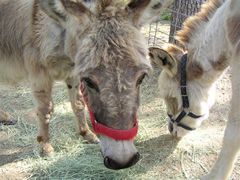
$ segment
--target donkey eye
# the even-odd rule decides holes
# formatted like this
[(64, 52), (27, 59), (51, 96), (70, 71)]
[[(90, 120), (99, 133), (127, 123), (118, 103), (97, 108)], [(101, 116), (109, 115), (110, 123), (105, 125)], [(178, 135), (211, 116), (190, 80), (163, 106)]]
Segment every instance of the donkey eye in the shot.
[(137, 81), (137, 85), (136, 83), (137, 86), (141, 85), (143, 81), (146, 76), (145, 72), (141, 77), (140, 75), (140, 77)]
[(95, 83), (89, 78), (83, 78), (83, 80), (88, 88), (96, 90), (98, 93), (99, 91), (99, 89), (96, 83)]

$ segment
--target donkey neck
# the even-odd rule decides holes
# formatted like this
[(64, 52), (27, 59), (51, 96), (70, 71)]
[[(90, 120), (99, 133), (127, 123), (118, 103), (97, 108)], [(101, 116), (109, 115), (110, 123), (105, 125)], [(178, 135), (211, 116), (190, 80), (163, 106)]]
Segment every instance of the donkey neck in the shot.
[[(209, 21), (209, 22), (203, 24), (199, 26), (198, 30), (195, 35), (192, 39), (188, 46), (189, 57), (188, 70), (187, 68), (189, 78), (198, 82), (204, 87), (208, 87), (212, 85), (221, 75), (224, 71), (229, 65), (229, 61), (228, 57), (229, 55), (228, 46), (228, 42), (226, 37), (225, 22), (226, 3), (220, 7)], [(198, 73), (196, 76), (196, 72)]]

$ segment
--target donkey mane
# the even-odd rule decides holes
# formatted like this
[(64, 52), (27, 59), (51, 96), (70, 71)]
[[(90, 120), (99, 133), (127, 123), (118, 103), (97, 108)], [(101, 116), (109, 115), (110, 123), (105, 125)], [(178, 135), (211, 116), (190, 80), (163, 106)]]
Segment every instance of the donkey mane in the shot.
[(183, 24), (182, 30), (178, 31), (176, 37), (176, 38), (182, 45), (186, 47), (186, 46), (191, 40), (191, 39), (199, 29), (199, 27), (208, 22), (210, 22), (209, 21), (216, 11), (222, 4), (225, 1), (223, 0), (208, 0), (206, 3), (201, 6), (201, 10), (193, 16), (189, 17)]
[[(208, 0), (206, 3), (201, 6), (201, 10), (199, 12), (192, 16), (186, 19), (181, 30), (178, 31), (175, 38), (180, 44), (178, 45), (169, 44), (166, 48), (167, 51), (173, 56), (178, 59), (180, 59), (182, 54), (186, 51), (188, 51), (189, 59), (187, 66), (187, 79), (190, 80), (198, 79), (202, 76), (204, 71), (202, 65), (198, 62), (194, 62), (194, 56), (192, 52), (188, 47), (191, 42), (200, 30), (203, 29), (205, 24), (208, 23), (216, 12), (219, 7), (223, 4), (225, 0)], [(218, 69), (224, 69), (226, 66), (225, 59), (227, 58), (223, 57), (219, 57), (219, 59), (218, 64), (212, 64), (213, 68)]]
[(97, 3), (97, 12), (102, 12), (103, 10), (111, 5), (113, 5), (117, 6), (119, 3), (119, 1), (117, 0), (118, 1), (114, 0), (116, 1), (110, 0), (98, 0)]

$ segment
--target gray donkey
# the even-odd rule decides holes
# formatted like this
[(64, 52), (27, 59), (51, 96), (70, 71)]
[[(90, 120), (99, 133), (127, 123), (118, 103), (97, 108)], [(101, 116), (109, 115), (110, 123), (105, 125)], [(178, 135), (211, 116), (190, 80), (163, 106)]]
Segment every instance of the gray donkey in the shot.
[[(84, 85), (84, 91), (94, 122), (108, 128), (125, 133), (135, 125), (137, 111), (139, 104), (139, 87), (144, 77), (151, 68), (150, 61), (146, 58), (148, 51), (144, 38), (140, 31), (140, 27), (158, 15), (162, 8), (168, 5), (172, 1), (166, 0), (131, 0), (127, 6), (117, 0), (74, 0), (0, 0), (0, 81), (7, 82), (18, 82), (25, 78), (29, 80), (34, 97), (37, 103), (37, 113), (39, 121), (39, 132), (37, 139), (41, 145), (43, 154), (48, 155), (54, 151), (50, 143), (49, 130), (50, 117), (53, 111), (52, 92), (52, 87), (55, 80), (62, 80), (66, 82), (68, 88), (71, 105), (76, 117), (80, 133), (88, 142), (98, 142), (96, 135), (90, 131), (86, 121), (84, 111), (85, 105), (79, 85)], [(102, 133), (100, 137), (101, 150), (104, 157), (104, 163), (108, 168), (119, 169), (131, 166), (138, 161), (139, 155), (133, 143), (133, 138), (116, 139)], [(0, 117), (2, 121), (7, 118), (6, 114), (0, 111)]]

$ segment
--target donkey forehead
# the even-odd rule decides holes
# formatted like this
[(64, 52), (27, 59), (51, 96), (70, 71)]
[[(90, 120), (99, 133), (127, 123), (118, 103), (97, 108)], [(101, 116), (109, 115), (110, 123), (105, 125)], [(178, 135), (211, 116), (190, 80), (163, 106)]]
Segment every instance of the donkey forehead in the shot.
[(107, 24), (106, 27), (98, 28), (97, 33), (96, 31), (90, 34), (89, 37), (85, 37), (83, 41), (81, 41), (81, 46), (79, 47), (78, 54), (76, 57), (77, 65), (78, 73), (85, 73), (93, 70), (99, 67), (105, 67), (106, 69), (110, 69), (114, 71), (122, 70), (126, 71), (130, 68), (132, 72), (136, 71), (145, 70), (147, 71), (151, 69), (151, 65), (150, 61), (147, 57), (148, 51), (147, 44), (143, 35), (134, 28), (129, 26), (125, 29), (121, 27), (116, 27), (112, 23), (110, 28)]
[(139, 66), (132, 66), (123, 61), (112, 65), (113, 66), (109, 66), (101, 65), (99, 66), (94, 69), (91, 70), (90, 69), (88, 74), (94, 76), (104, 79), (112, 80), (116, 79), (116, 78), (120, 80), (120, 79), (124, 80), (124, 79), (128, 80), (135, 79), (139, 76), (145, 73), (148, 74), (148, 72), (150, 68), (144, 64), (140, 64)]

